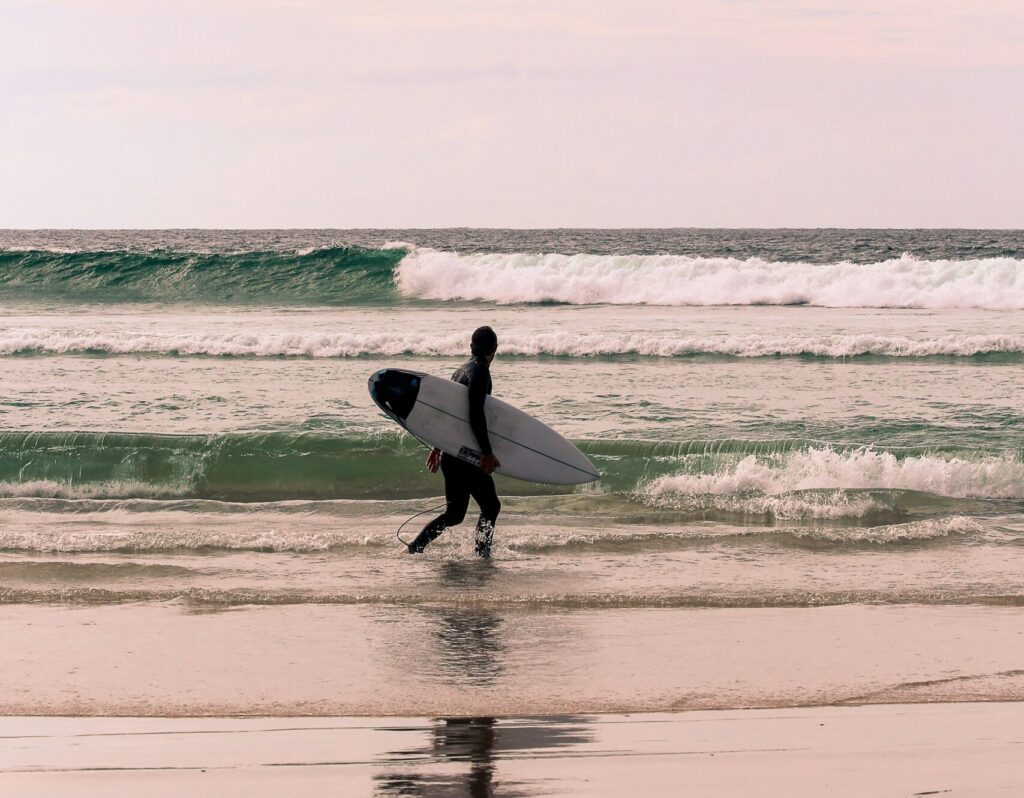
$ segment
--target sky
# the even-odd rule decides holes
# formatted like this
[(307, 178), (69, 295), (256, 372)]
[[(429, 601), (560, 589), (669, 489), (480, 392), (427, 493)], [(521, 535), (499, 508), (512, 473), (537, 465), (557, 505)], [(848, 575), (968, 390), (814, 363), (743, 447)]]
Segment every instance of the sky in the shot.
[(1024, 228), (1024, 4), (1018, 0), (679, 0), (448, 0), (1, 0), (0, 16), (0, 228), (71, 227), (947, 227)]

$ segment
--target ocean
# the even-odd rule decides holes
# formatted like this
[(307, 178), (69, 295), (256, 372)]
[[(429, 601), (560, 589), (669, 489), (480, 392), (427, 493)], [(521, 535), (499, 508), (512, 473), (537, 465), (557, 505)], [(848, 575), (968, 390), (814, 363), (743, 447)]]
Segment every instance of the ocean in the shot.
[[(820, 684), (763, 675), (739, 686), (702, 684), (698, 663), (685, 665), (685, 690), (665, 671), (624, 681), (586, 677), (616, 637), (620, 653), (635, 645), (631, 630), (648, 629), (652, 647), (681, 622), (704, 631), (661, 652), (675, 662), (732, 611), (813, 648), (809, 630), (861, 612), (896, 647), (907, 631), (1016, 622), (1024, 602), (1024, 230), (468, 230), (0, 231), (0, 598), (7, 620), (105, 618), (136, 628), (178, 630), (183, 618), (215, 616), (223, 640), (306, 625), (313, 652), (336, 622), (351, 641), (386, 641), (365, 656), (390, 670), (444, 683), (431, 691), (370, 690), (356, 679), (346, 700), (289, 694), (269, 700), (143, 688), (117, 695), (84, 686), (7, 698), (6, 712), (206, 713), (260, 710), (268, 714), (653, 710), (823, 703), (920, 690), (916, 669), (867, 678), (856, 668)], [(368, 375), (389, 365), (447, 376), (466, 358), (470, 331), (486, 323), (498, 332), (493, 393), (535, 415), (574, 441), (603, 474), (595, 483), (570, 490), (498, 478), (503, 504), (491, 563), (474, 560), (472, 522), (448, 531), (421, 557), (409, 558), (395, 533), (403, 522), (442, 503), (442, 478), (425, 472), (423, 447), (377, 411), (366, 390)], [(974, 674), (963, 664), (978, 652), (966, 646), (928, 700), (953, 700), (980, 677), (990, 698), (1024, 698), (1023, 673), (1001, 665)], [(555, 687), (523, 676), (529, 666), (551, 675), (568, 660), (581, 670)], [(407, 541), (432, 514), (426, 511), (403, 528)]]

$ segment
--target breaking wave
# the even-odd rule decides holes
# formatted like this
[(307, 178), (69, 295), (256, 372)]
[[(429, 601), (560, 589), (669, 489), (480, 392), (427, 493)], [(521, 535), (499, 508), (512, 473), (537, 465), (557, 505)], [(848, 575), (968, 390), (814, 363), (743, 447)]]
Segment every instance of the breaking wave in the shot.
[(443, 301), (470, 300), (503, 303), (545, 303), (636, 305), (814, 305), (828, 307), (947, 308), (1024, 309), (1024, 260), (1006, 257), (965, 260), (921, 260), (907, 253), (896, 259), (866, 264), (845, 261), (836, 263), (772, 262), (758, 258), (694, 257), (681, 255), (491, 254), (464, 255), (423, 248), (412, 250), (398, 265), (395, 281), (404, 296)]
[(923, 455), (899, 458), (893, 453), (868, 448), (851, 452), (825, 447), (789, 453), (779, 460), (766, 462), (752, 455), (745, 457), (733, 466), (715, 473), (675, 475), (662, 478), (651, 487), (652, 493), (742, 494), (752, 492), (771, 494), (814, 489), (891, 489), (913, 490), (951, 497), (1018, 498), (1024, 496), (1024, 462), (1004, 457), (990, 457), (974, 460)]
[(1024, 497), (1024, 462), (1012, 455), (976, 458), (923, 454), (904, 456), (871, 448), (845, 450), (828, 447), (815, 447), (763, 457), (751, 454), (722, 464), (712, 470), (665, 475), (652, 480), (637, 495), (651, 506), (689, 511), (706, 511), (761, 515), (784, 519), (810, 518), (829, 519), (866, 517), (895, 508), (889, 503), (894, 494), (904, 501), (915, 494), (952, 499), (1018, 499)]
[(466, 254), (410, 245), (390, 245), (378, 248), (340, 246), (300, 249), (293, 252), (261, 251), (221, 253), (160, 250), (81, 251), (57, 249), (0, 249), (0, 295), (4, 298), (118, 303), (139, 302), (280, 305), (388, 305), (406, 301), (639, 305), (811, 305), (841, 307), (1024, 309), (1024, 260), (1012, 257), (924, 260), (910, 254), (872, 263), (839, 262), (825, 263), (773, 261), (756, 258), (624, 254), (620, 255), (501, 253)]

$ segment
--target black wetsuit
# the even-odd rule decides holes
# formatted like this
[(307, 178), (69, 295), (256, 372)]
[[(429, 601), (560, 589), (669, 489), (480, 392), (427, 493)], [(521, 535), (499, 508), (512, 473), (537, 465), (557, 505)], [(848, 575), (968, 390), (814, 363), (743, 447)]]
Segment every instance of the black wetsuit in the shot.
[[(483, 557), (489, 556), (494, 527), (501, 505), (496, 492), (493, 478), (476, 465), (463, 461), (446, 453), (441, 456), (440, 467), (445, 479), (446, 510), (426, 525), (409, 547), (410, 552), (421, 552), (448, 527), (461, 523), (465, 517), (471, 496), (477, 503), (481, 510), (476, 529), (476, 552)], [(488, 363), (484, 358), (475, 356), (454, 372), (452, 380), (468, 386), (470, 424), (478, 442), (481, 454), (492, 454), (484, 411), (484, 402), (492, 387)]]

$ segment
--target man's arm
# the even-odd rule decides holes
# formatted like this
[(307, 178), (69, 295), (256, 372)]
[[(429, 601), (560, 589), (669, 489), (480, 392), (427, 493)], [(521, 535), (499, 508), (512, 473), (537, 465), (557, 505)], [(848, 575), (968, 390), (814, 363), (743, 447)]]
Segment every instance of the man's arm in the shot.
[(477, 439), (482, 455), (492, 455), (492, 450), (489, 439), (486, 418), (484, 411), (484, 404), (487, 394), (487, 372), (481, 373), (481, 369), (472, 369), (468, 383), (469, 401), (469, 418), (471, 429)]

